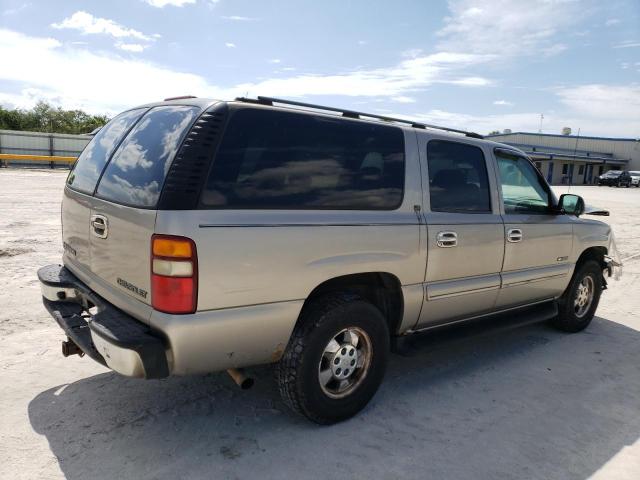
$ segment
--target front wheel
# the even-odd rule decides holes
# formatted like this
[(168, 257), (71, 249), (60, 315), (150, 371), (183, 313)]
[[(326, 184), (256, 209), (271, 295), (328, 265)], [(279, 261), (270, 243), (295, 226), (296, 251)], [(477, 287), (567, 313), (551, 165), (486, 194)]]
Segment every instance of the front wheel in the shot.
[(597, 261), (589, 260), (578, 266), (567, 289), (558, 302), (559, 315), (552, 320), (553, 325), (560, 330), (573, 333), (581, 331), (588, 326), (595, 314), (602, 291), (603, 279), (602, 269)]
[(376, 392), (383, 378), (388, 358), (390, 340), (388, 326), (379, 309), (359, 296), (346, 294), (332, 294), (313, 301), (305, 307), (284, 354), (277, 367), (276, 374), (281, 395), (286, 404), (295, 411), (320, 424), (331, 424), (350, 418), (364, 408)]

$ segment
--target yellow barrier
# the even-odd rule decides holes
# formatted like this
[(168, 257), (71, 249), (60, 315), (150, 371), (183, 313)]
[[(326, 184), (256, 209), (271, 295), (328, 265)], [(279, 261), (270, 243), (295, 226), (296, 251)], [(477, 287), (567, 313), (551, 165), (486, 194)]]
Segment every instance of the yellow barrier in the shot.
[(76, 161), (77, 157), (63, 156), (55, 156), (33, 155), (7, 154), (0, 154), (0, 160), (9, 160), (22, 161), (20, 160), (36, 161), (57, 162), (70, 164)]

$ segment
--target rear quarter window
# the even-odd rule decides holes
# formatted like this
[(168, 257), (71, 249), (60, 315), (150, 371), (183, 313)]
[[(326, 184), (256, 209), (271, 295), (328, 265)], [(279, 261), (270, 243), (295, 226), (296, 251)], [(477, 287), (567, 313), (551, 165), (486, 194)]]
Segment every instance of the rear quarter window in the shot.
[(402, 201), (404, 186), (404, 137), (401, 128), (313, 115), (270, 110), (240, 109), (232, 115), (208, 177), (201, 201), (204, 208), (245, 209), (311, 209), (391, 210), (399, 207)]
[(430, 140), (427, 145), (427, 157), (431, 211), (438, 212), (463, 213), (491, 213), (491, 207), (488, 177), (485, 158), (481, 149), (472, 145), (452, 141), (438, 140)]
[(184, 106), (160, 106), (152, 109), (142, 118), (115, 152), (101, 179), (96, 193), (98, 197), (117, 203), (138, 207), (152, 208), (156, 205), (170, 165), (186, 133), (200, 112), (200, 108)]
[(145, 113), (148, 109), (134, 109), (120, 114), (113, 119), (97, 133), (82, 152), (67, 179), (67, 184), (73, 189), (84, 193), (93, 194), (98, 180), (108, 160), (123, 138), (139, 118)]

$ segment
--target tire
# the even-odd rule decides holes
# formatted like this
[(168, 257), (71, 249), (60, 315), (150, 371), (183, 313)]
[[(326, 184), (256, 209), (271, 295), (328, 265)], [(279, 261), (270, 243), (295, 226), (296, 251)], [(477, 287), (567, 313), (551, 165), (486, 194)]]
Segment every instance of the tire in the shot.
[[(291, 409), (316, 423), (328, 425), (350, 418), (363, 409), (375, 394), (384, 376), (389, 356), (390, 338), (387, 322), (377, 307), (356, 295), (344, 294), (331, 294), (319, 298), (303, 308), (301, 317), (293, 332), (287, 348), (276, 369), (276, 376), (282, 398)], [(348, 379), (334, 376), (340, 372), (344, 375), (352, 365), (353, 359), (357, 358), (356, 366), (362, 362), (360, 368), (351, 369)], [(353, 334), (359, 335), (356, 348), (349, 340)], [(344, 381), (352, 383), (345, 390), (339, 390)], [(335, 340), (340, 348), (330, 347)], [(328, 383), (321, 381), (321, 374), (324, 381), (329, 377)], [(354, 357), (349, 356), (355, 347)]]
[[(598, 305), (602, 290), (603, 280), (602, 273), (602, 269), (598, 262), (593, 260), (589, 260), (579, 265), (578, 265), (570, 283), (562, 297), (558, 301), (558, 305), (559, 315), (552, 320), (552, 324), (557, 328), (563, 331), (573, 333), (584, 330), (590, 323), (593, 318)], [(583, 305), (575, 304), (580, 300), (582, 301), (585, 297), (583, 296), (579, 298), (581, 291), (587, 284), (592, 290), (592, 297), (587, 293), (587, 299)]]

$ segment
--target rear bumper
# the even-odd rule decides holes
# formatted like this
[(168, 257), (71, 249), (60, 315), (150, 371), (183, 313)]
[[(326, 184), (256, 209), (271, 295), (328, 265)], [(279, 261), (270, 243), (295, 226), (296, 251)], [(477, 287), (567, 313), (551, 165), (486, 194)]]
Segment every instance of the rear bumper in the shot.
[(65, 333), (87, 356), (123, 375), (134, 377), (155, 378), (163, 378), (169, 376), (166, 343), (162, 335), (123, 312), (93, 292), (66, 268), (60, 265), (50, 265), (40, 269), (38, 273), (45, 307)]

